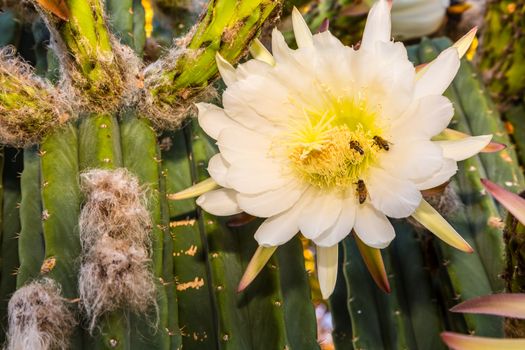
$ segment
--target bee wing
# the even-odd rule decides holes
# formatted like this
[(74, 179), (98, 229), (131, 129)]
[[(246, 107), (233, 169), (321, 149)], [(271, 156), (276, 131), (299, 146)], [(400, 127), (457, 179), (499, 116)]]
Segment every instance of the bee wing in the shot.
[(61, 19), (65, 21), (69, 21), (69, 9), (65, 1), (66, 0), (36, 0), (39, 5), (44, 9), (52, 13)]

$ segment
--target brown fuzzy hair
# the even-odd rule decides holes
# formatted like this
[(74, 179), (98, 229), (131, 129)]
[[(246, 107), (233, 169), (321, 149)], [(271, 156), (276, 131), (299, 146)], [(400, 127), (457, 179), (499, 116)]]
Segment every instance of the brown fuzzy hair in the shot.
[(35, 75), (32, 67), (17, 56), (13, 47), (5, 47), (0, 50), (0, 142), (6, 144), (17, 147), (24, 147), (39, 142), (45, 134), (53, 130), (70, 119), (72, 115), (66, 100), (51, 84)]
[(6, 350), (30, 349), (35, 350), (68, 349), (70, 336), (77, 322), (72, 311), (68, 306), (66, 301), (61, 295), (61, 288), (54, 280), (46, 278), (32, 282), (17, 290), (10, 299), (8, 306), (8, 328)]
[(151, 270), (150, 247), (151, 220), (147, 208), (146, 191), (139, 183), (137, 178), (125, 169), (107, 170), (93, 169), (81, 174), (81, 187), (86, 197), (86, 202), (80, 214), (79, 226), (83, 252), (79, 278), (79, 291), (81, 304), (89, 319), (89, 328), (92, 332), (100, 316), (108, 312), (125, 307), (133, 312), (142, 313), (151, 309), (156, 310), (155, 281)]
[(149, 249), (149, 235), (152, 225), (147, 206), (147, 198), (145, 189), (139, 183), (137, 178), (124, 168), (113, 170), (92, 169), (81, 174), (81, 188), (86, 196), (86, 201), (80, 215), (79, 222), (82, 243), (86, 251), (105, 235), (115, 239), (124, 239), (132, 242), (136, 245)]

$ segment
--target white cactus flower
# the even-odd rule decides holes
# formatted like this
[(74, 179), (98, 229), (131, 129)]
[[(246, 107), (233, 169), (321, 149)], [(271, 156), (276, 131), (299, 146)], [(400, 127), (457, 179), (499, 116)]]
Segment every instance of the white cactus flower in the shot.
[(208, 135), (217, 140), (220, 152), (210, 160), (208, 169), (212, 179), (223, 188), (202, 194), (196, 202), (205, 210), (216, 215), (229, 215), (245, 212), (254, 216), (267, 218), (254, 235), (261, 247), (275, 247), (288, 241), (299, 231), (318, 246), (319, 277), (323, 296), (328, 297), (334, 288), (337, 271), (337, 244), (353, 231), (368, 246), (377, 249), (386, 247), (394, 238), (395, 232), (387, 217), (404, 218), (411, 215), (441, 238), (462, 250), (471, 251), (470, 246), (423, 199), (420, 191), (438, 186), (451, 178), (457, 171), (456, 162), (476, 154), (489, 143), (491, 136), (487, 135), (452, 141), (432, 141), (432, 137), (442, 132), (450, 122), (454, 112), (451, 102), (442, 95), (458, 71), (461, 57), (471, 38), (442, 52), (437, 59), (418, 72), (408, 59), (406, 50), (402, 43), (392, 41), (390, 11), (387, 1), (379, 0), (370, 11), (359, 50), (345, 46), (327, 31), (313, 36), (297, 9), (293, 13), (293, 26), (298, 49), (289, 49), (280, 31), (274, 30), (272, 36), (272, 56), (260, 44), (251, 51), (255, 58), (235, 68), (218, 56), (219, 71), (227, 87), (222, 97), (224, 108), (209, 104), (198, 104), (200, 125)]

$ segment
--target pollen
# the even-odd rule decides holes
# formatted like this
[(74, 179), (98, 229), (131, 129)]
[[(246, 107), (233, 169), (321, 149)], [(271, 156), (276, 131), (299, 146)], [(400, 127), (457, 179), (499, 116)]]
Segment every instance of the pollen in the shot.
[(355, 185), (366, 173), (371, 164), (375, 162), (378, 154), (381, 150), (374, 141), (375, 132), (367, 129), (360, 123), (349, 125), (337, 123), (335, 119), (323, 117), (316, 124), (308, 123), (295, 132), (288, 148), (289, 159), (295, 172), (300, 178), (314, 186), (323, 189), (346, 189)]

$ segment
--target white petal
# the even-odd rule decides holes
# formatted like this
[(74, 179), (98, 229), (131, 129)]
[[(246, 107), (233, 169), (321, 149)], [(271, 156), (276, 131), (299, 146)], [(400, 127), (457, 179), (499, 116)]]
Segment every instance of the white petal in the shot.
[(225, 128), (233, 126), (240, 126), (236, 122), (229, 117), (222, 108), (219, 107), (212, 104), (204, 103), (197, 103), (196, 105), (198, 109), (198, 120), (199, 124), (202, 128), (208, 135), (214, 139), (217, 139), (220, 132)]
[(343, 200), (342, 209), (337, 220), (336, 221), (333, 226), (326, 230), (317, 238), (313, 240), (317, 246), (326, 247), (332, 246), (343, 240), (346, 236), (350, 234), (355, 222), (357, 207), (357, 199), (356, 194), (353, 192)]
[(426, 69), (422, 71), (416, 82), (415, 94), (414, 98), (418, 98), (429, 95), (441, 95), (448, 88), (458, 71), (460, 66), (460, 61), (457, 49), (453, 47), (451, 47), (440, 53), (436, 59), (427, 65)]
[(368, 246), (379, 249), (385, 248), (395, 238), (395, 232), (393, 227), (384, 214), (375, 209), (372, 205), (366, 202), (358, 206), (358, 207), (354, 229), (355, 232), (362, 241)]
[(463, 139), (458, 140), (436, 141), (434, 142), (437, 144), (443, 149), (443, 153), (444, 157), (452, 159), (456, 161), (461, 161), (471, 157), (478, 153), (489, 144), (492, 138), (492, 135), (483, 135), (479, 136), (468, 137)]
[(456, 173), (458, 169), (456, 161), (444, 157), (442, 166), (439, 171), (433, 174), (429, 178), (418, 181), (416, 181), (416, 185), (419, 190), (424, 190), (436, 187), (443, 184), (447, 181)]
[(217, 190), (211, 191), (200, 196), (196, 201), (197, 205), (201, 207), (207, 212), (214, 215), (223, 216), (233, 215), (242, 212), (237, 203), (236, 198), (236, 193), (234, 190), (226, 189), (221, 189)]
[(372, 8), (369, 13), (367, 19), (361, 43), (361, 49), (370, 50), (374, 48), (376, 42), (388, 42), (391, 38), (391, 26), (390, 9), (386, 0), (379, 0)]
[(222, 130), (217, 139), (217, 144), (222, 155), (229, 164), (237, 164), (252, 160), (255, 158), (260, 159), (265, 159), (267, 157), (271, 143), (269, 139), (251, 130), (241, 127), (231, 127)]
[(391, 173), (394, 177), (416, 180), (426, 179), (431, 176), (441, 168), (443, 163), (442, 149), (433, 142), (424, 140), (410, 141), (402, 143), (397, 142), (391, 145), (389, 152), (383, 152), (379, 161), (381, 167)]
[(247, 213), (259, 217), (271, 217), (291, 208), (299, 199), (306, 189), (304, 185), (294, 180), (286, 185), (275, 190), (268, 191), (258, 194), (248, 194), (240, 193), (236, 196), (240, 207)]
[(323, 299), (328, 299), (332, 293), (335, 287), (337, 277), (338, 267), (338, 246), (337, 244), (330, 247), (316, 247), (317, 258), (318, 278), (321, 291)]
[(250, 47), (249, 48), (250, 53), (255, 59), (266, 63), (271, 66), (275, 66), (275, 61), (272, 55), (261, 42), (257, 37), (256, 39), (254, 39)]
[(280, 165), (268, 162), (260, 161), (254, 161), (252, 162), (238, 165), (234, 164), (228, 169), (227, 180), (228, 185), (239, 192), (247, 194), (256, 194), (277, 189), (285, 185), (290, 180), (281, 174)]
[(449, 124), (454, 114), (454, 109), (452, 104), (449, 99), (441, 95), (430, 95), (421, 98), (415, 101), (413, 107), (408, 109), (403, 117), (395, 121), (390, 133), (392, 134), (392, 143), (398, 140), (417, 139), (428, 139), (442, 132)]
[(216, 55), (216, 61), (218, 69), (222, 79), (227, 86), (231, 85), (237, 81), (236, 72), (235, 68), (218, 53)]
[(298, 224), (298, 219), (302, 206), (299, 202), (295, 206), (280, 214), (269, 218), (264, 221), (255, 233), (255, 238), (260, 246), (276, 246), (284, 244), (288, 241), (299, 231)]
[(340, 213), (342, 208), (342, 196), (319, 190), (312, 190), (310, 197), (312, 198), (301, 198), (301, 201), (307, 201), (304, 208), (301, 213), (299, 220), (299, 226), (300, 230), (304, 236), (310, 239), (314, 239), (318, 237), (327, 229), (334, 224)]
[(277, 63), (278, 62), (286, 62), (290, 57), (292, 50), (288, 46), (281, 32), (276, 29), (273, 29), (272, 34), (272, 53)]
[(394, 177), (382, 169), (376, 168), (371, 168), (370, 173), (366, 181), (366, 185), (370, 196), (371, 203), (376, 209), (390, 217), (395, 218), (404, 218), (410, 216), (419, 205), (422, 197), (420, 192), (412, 182), (408, 180), (400, 179)]
[(301, 14), (295, 6), (292, 12), (292, 21), (294, 34), (297, 44), (299, 48), (308, 47), (312, 47), (313, 43), (312, 34), (307, 24)]
[(210, 175), (215, 181), (218, 184), (223, 187), (229, 187), (227, 184), (226, 178), (229, 165), (219, 153), (213, 156), (209, 161), (207, 170)]

